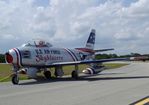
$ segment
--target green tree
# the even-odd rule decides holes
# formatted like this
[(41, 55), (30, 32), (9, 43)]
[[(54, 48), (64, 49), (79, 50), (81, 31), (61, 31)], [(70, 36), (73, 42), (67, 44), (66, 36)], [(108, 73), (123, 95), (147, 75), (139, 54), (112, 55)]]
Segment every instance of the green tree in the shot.
[(97, 59), (105, 59), (112, 58), (116, 58), (119, 57), (115, 54), (98, 54), (94, 57)]
[(0, 63), (5, 63), (5, 55), (4, 54), (0, 54)]

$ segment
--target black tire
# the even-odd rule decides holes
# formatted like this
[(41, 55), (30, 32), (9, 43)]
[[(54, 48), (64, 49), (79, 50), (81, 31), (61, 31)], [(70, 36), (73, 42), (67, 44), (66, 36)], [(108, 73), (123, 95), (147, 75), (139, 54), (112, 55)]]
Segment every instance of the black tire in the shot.
[(51, 79), (51, 72), (49, 71), (45, 71), (44, 74), (45, 78), (47, 79)]
[(12, 77), (12, 82), (15, 86), (16, 85), (19, 83), (19, 79), (17, 75), (15, 73)]
[(73, 79), (78, 79), (78, 75), (77, 71), (72, 71), (71, 75)]

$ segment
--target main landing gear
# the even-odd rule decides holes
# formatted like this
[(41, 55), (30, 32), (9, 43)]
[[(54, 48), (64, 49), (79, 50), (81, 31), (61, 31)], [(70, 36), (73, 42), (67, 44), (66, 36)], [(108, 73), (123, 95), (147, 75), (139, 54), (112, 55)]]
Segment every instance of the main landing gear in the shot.
[(71, 75), (73, 79), (76, 79), (77, 80), (78, 78), (78, 74), (76, 70), (75, 70), (73, 71), (72, 71)]
[(46, 79), (51, 79), (51, 72), (49, 71), (44, 71), (44, 75)]
[(79, 78), (78, 73), (78, 65), (75, 65), (75, 70), (72, 71), (71, 76), (72, 78), (77, 80)]
[[(75, 71), (74, 69), (71, 73), (71, 77), (76, 80), (79, 78), (78, 73), (78, 65), (75, 65)], [(62, 67), (58, 67), (55, 69), (55, 73), (54, 73), (57, 78), (59, 76), (62, 77), (64, 73), (63, 72)], [(51, 79), (51, 72), (46, 69), (45, 68), (43, 75), (44, 73), (45, 78), (49, 80)]]

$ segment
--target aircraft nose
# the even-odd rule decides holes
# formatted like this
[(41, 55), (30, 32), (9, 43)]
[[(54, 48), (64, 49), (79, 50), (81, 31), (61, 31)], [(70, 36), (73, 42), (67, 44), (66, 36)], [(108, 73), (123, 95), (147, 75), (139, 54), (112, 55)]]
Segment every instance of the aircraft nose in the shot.
[(16, 53), (14, 49), (13, 49), (9, 50), (9, 51), (5, 53), (5, 59), (7, 63), (16, 63), (17, 62), (17, 58), (16, 60), (17, 56)]
[(13, 62), (13, 58), (11, 54), (8, 52), (6, 52), (5, 55), (5, 59), (7, 63), (12, 63)]

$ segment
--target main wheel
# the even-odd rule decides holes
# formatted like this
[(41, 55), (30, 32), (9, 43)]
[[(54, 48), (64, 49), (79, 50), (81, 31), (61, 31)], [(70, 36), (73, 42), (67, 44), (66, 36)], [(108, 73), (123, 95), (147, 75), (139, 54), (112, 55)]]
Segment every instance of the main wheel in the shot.
[(18, 75), (14, 74), (12, 77), (12, 83), (15, 85), (19, 83), (19, 80)]
[(45, 70), (44, 75), (46, 78), (47, 79), (51, 79), (51, 72), (50, 71), (46, 71)]
[(75, 71), (72, 71), (71, 75), (73, 79), (78, 79), (78, 75), (77, 71), (73, 70)]

